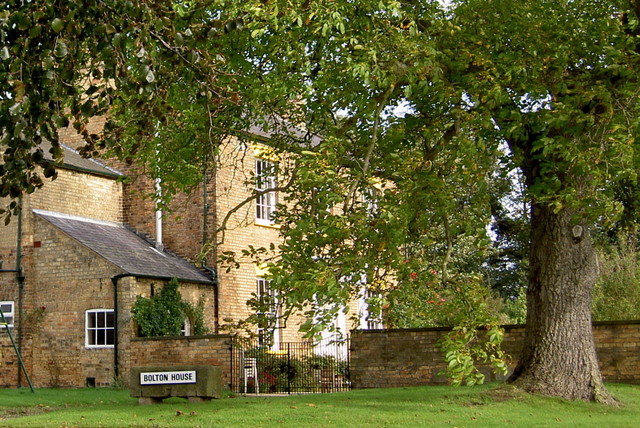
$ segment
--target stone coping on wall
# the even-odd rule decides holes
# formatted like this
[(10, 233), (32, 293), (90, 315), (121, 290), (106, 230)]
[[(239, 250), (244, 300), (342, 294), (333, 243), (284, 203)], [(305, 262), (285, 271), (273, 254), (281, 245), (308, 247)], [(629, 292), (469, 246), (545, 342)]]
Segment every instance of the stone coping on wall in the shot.
[[(453, 326), (446, 327), (433, 327), (411, 328), (402, 328), (380, 329), (361, 329), (351, 330), (351, 334), (356, 334), (360, 332), (366, 332), (367, 334), (374, 333), (402, 333), (413, 332), (446, 331), (452, 330)], [(610, 325), (631, 325), (640, 324), (640, 320), (616, 320), (614, 321), (596, 321), (592, 322), (592, 326), (594, 327)], [(500, 326), (506, 330), (518, 329), (527, 327), (525, 324), (504, 324)]]
[(191, 340), (214, 339), (219, 339), (226, 338), (231, 339), (235, 336), (231, 334), (205, 334), (207, 335), (179, 336), (163, 336), (141, 337), (132, 337), (131, 340), (134, 341), (144, 341), (159, 340), (157, 341), (166, 340)]

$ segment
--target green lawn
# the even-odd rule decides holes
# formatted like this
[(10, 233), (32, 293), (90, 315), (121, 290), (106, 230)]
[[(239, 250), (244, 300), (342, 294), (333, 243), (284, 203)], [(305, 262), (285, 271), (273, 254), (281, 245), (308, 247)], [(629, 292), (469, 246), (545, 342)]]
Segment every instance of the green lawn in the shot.
[(333, 394), (275, 397), (246, 397), (226, 398), (203, 404), (192, 404), (180, 399), (171, 399), (160, 405), (141, 406), (124, 391), (105, 389), (88, 389), (68, 390), (40, 389), (33, 393), (28, 390), (0, 390), (0, 426), (31, 427), (297, 427), (561, 427), (634, 427), (640, 425), (640, 386), (614, 384), (607, 386), (622, 403), (620, 407), (608, 407), (594, 404), (519, 394), (517, 398), (505, 400), (502, 394), (494, 393), (495, 385), (476, 387), (423, 387), (353, 391)]

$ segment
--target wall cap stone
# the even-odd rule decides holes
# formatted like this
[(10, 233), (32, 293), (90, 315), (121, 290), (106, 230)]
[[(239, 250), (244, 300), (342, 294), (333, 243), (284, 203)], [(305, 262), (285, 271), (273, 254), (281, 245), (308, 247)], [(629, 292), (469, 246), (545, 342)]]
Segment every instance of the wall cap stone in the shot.
[(234, 335), (228, 334), (209, 334), (205, 335), (183, 336), (165, 336), (143, 337), (132, 337), (130, 341), (134, 342), (158, 341), (181, 340), (191, 340), (214, 339), (232, 339)]

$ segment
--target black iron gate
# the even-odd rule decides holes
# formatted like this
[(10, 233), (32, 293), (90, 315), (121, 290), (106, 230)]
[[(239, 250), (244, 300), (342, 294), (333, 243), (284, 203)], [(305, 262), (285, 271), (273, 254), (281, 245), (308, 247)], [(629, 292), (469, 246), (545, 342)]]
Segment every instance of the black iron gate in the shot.
[(339, 342), (315, 344), (308, 342), (282, 342), (276, 347), (262, 347), (257, 340), (234, 338), (231, 356), (232, 377), (231, 388), (234, 392), (249, 394), (284, 394), (317, 393), (344, 391), (350, 389), (348, 339)]

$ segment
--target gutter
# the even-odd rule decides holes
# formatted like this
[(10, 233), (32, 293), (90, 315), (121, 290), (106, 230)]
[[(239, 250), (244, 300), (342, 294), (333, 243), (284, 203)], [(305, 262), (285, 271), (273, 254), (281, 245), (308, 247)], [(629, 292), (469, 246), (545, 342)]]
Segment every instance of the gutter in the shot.
[(123, 175), (115, 172), (104, 172), (72, 165), (67, 164), (59, 165), (53, 162), (49, 161), (49, 163), (53, 164), (56, 169), (64, 169), (72, 171), (86, 173), (90, 175), (102, 177), (118, 179), (123, 177)]

